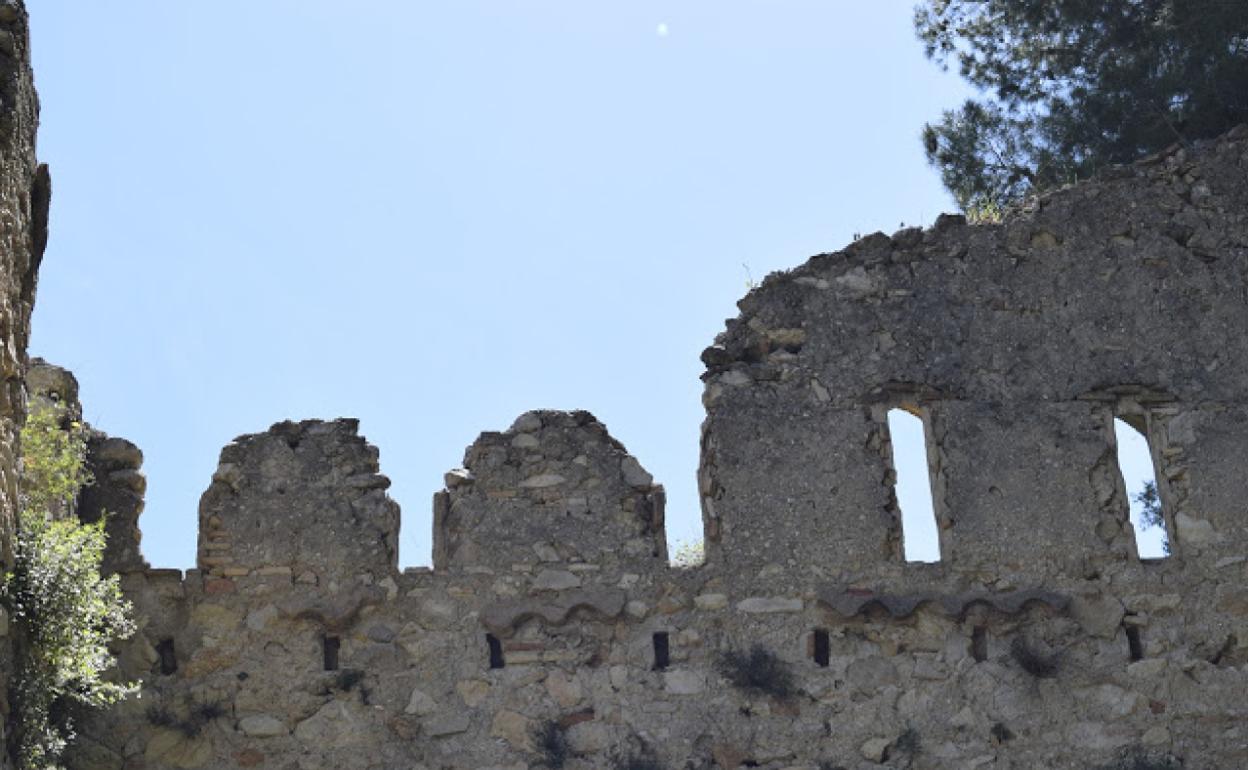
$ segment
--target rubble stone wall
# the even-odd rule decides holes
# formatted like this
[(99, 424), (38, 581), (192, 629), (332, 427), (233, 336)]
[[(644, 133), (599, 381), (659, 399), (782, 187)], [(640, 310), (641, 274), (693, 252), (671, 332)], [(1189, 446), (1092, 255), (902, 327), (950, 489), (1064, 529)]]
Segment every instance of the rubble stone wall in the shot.
[[(137, 452), (111, 438), (96, 446), (127, 497), (113, 562), (138, 613), (140, 633), (119, 646), (122, 675), (143, 680), (142, 695), (88, 721), (69, 767), (87, 769), (218, 768), (472, 770), (591, 768), (1231, 768), (1248, 759), (1248, 132), (1242, 128), (1215, 142), (1176, 150), (1040, 199), (1002, 224), (973, 226), (945, 216), (932, 229), (873, 235), (765, 281), (741, 302), (741, 313), (708, 351), (700, 481), (708, 562), (683, 570), (666, 565), (663, 489), (589, 413), (527, 412), (506, 431), (482, 434), (434, 498), (434, 569), (396, 569), (399, 518), (377, 458), (352, 421), (281, 423), (228, 445), (201, 504), (199, 566), (185, 573), (144, 567), (133, 522), (142, 505)], [(903, 407), (924, 418), (942, 561), (906, 563), (886, 413)], [(1157, 561), (1138, 558), (1111, 427), (1116, 415), (1142, 428), (1151, 443), (1173, 554)]]

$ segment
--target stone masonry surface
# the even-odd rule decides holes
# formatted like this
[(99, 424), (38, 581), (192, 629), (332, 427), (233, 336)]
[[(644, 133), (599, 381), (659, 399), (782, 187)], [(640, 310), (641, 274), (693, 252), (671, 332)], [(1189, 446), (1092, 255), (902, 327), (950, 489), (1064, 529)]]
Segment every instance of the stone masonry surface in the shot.
[[(0, 571), (7, 572), (12, 564), (12, 543), (17, 507), (18, 439), (25, 412), (24, 378), (27, 346), (36, 285), (37, 270), (47, 241), (47, 219), (51, 190), (49, 170), (36, 162), (35, 143), (39, 109), (29, 62), (28, 19), (21, 0), (0, 0)], [(8, 616), (0, 608), (0, 742), (7, 742), (8, 693), (12, 654)], [(7, 752), (0, 752), (0, 769), (9, 767)]]
[[(74, 770), (222, 769), (371, 770), (1025, 768), (1248, 768), (1248, 127), (1214, 141), (1170, 151), (1036, 200), (1000, 225), (971, 226), (950, 215), (928, 228), (873, 235), (765, 281), (740, 302), (740, 314), (707, 350), (699, 480), (708, 561), (693, 568), (667, 566), (663, 487), (587, 412), (529, 411), (504, 431), (483, 433), (434, 497), (434, 569), (397, 570), (398, 514), (378, 457), (351, 420), (283, 422), (227, 445), (200, 504), (198, 568), (184, 572), (149, 568), (139, 549), (143, 455), (131, 442), (92, 431), (88, 459), (96, 479), (75, 507), (82, 520), (107, 519), (106, 570), (120, 576), (140, 629), (117, 647), (120, 677), (142, 681), (141, 696), (85, 718), (67, 764)], [(0, 366), (0, 562), (9, 563), (25, 390), (81, 410), (72, 373), (25, 357), (36, 273), (46, 237), (48, 174), (34, 162), (35, 113), (23, 4), (0, 0)], [(942, 562), (905, 562), (887, 413), (900, 407), (924, 421)], [(1148, 437), (1173, 555), (1158, 561), (1138, 558), (1111, 427), (1119, 416)], [(11, 668), (8, 620), (0, 616), (0, 690)]]
[[(120, 513), (109, 552), (139, 615), (140, 634), (119, 646), (123, 676), (143, 679), (142, 696), (90, 720), (69, 766), (85, 770), (264, 767), (439, 770), (557, 768), (1223, 768), (1248, 766), (1248, 401), (1248, 127), (1215, 141), (1166, 153), (1039, 199), (1000, 225), (972, 226), (946, 215), (932, 229), (873, 235), (765, 281), (740, 302), (741, 314), (704, 354), (706, 418), (700, 472), (707, 564), (680, 570), (666, 565), (663, 489), (588, 412), (524, 413), (506, 431), (481, 434), (434, 498), (434, 569), (396, 570), (397, 512), (373, 449), (352, 420), (287, 422), (229, 444), (201, 502), (198, 568), (187, 572), (146, 569), (137, 546), (141, 454), (117, 438), (93, 441), (93, 460), (121, 474), (92, 495)], [(902, 407), (924, 419), (943, 560), (935, 565), (905, 562), (886, 413)], [(1151, 446), (1173, 554), (1162, 561), (1138, 558), (1111, 427), (1116, 416), (1142, 429)]]

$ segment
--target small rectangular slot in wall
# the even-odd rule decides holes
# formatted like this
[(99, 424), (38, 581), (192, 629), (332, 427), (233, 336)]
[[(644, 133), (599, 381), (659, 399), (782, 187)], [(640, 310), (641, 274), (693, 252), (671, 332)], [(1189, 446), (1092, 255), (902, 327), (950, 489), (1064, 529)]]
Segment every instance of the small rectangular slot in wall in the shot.
[(328, 671), (335, 671), (339, 670), (339, 661), (340, 641), (339, 637), (333, 636), (325, 636), (323, 639), (323, 670)]
[(821, 667), (827, 667), (830, 663), (830, 641), (829, 632), (824, 629), (815, 629), (813, 633), (813, 643), (812, 656), (815, 663)]
[(972, 630), (971, 653), (974, 660), (978, 662), (982, 662), (986, 660), (988, 656), (988, 648), (987, 629), (983, 626), (975, 626)]
[(888, 411), (887, 420), (896, 479), (894, 490), (901, 517), (902, 537), (905, 560), (909, 562), (937, 562), (941, 561), (939, 535), (933, 503), (931, 477), (928, 461), (928, 444), (923, 420), (906, 409), (896, 408)]
[(1133, 625), (1126, 625), (1124, 628), (1129, 650), (1130, 660), (1133, 662), (1142, 660), (1144, 656), (1142, 641), (1139, 628)]
[(670, 664), (669, 632), (655, 632), (652, 638), (654, 657), (654, 670), (665, 670)]
[(1118, 464), (1130, 503), (1130, 519), (1134, 528), (1138, 555), (1142, 559), (1166, 558), (1170, 553), (1170, 540), (1166, 519), (1158, 492), (1154, 463), (1148, 442), (1142, 430), (1144, 426), (1142, 418), (1130, 416), (1125, 418), (1114, 418), (1114, 426)]
[(156, 651), (159, 661), (159, 670), (161, 675), (171, 675), (177, 672), (178, 667), (173, 638), (167, 638), (160, 641), (156, 647)]
[(501, 642), (498, 638), (491, 634), (486, 634), (486, 638), (489, 658), (489, 667), (492, 669), (500, 669), (505, 667), (505, 663), (503, 650)]

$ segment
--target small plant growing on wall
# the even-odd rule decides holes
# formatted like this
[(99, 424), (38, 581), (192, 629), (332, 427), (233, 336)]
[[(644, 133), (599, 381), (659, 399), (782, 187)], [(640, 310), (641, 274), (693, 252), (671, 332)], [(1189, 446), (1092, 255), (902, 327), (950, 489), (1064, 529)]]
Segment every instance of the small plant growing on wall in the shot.
[(912, 757), (920, 752), (921, 746), (921, 737), (918, 731), (912, 727), (908, 727), (904, 732), (902, 732), (894, 742), (892, 747), (897, 753)]
[(631, 750), (618, 749), (615, 754), (610, 766), (612, 770), (664, 770), (663, 765), (658, 761), (652, 748), (643, 740), (635, 736), (633, 743), (638, 744)]
[(1016, 637), (1011, 644), (1011, 657), (1026, 672), (1037, 678), (1050, 678), (1056, 676), (1058, 669), (1058, 661), (1056, 655), (1042, 653), (1031, 644), (1021, 637)]
[(681, 541), (676, 545), (671, 558), (671, 563), (673, 567), (685, 569), (697, 567), (705, 563), (705, 541), (701, 540), (694, 541)]
[(5, 576), (0, 597), (15, 620), (15, 679), (13, 724), (17, 766), (22, 770), (44, 770), (55, 767), (67, 743), (75, 737), (71, 713), (76, 706), (101, 707), (122, 699), (135, 690), (135, 686), (104, 681), (104, 675), (115, 663), (107, 646), (110, 641), (127, 637), (134, 631), (129, 604), (122, 597), (116, 576), (105, 578), (99, 574), (105, 542), (104, 519), (85, 525), (72, 516), (72, 506), (81, 488), (92, 481), (85, 467), (85, 429), (56, 404), (39, 404), (32, 408), (21, 434), (23, 472), (12, 572)]
[(796, 693), (796, 685), (792, 674), (787, 664), (761, 645), (755, 645), (747, 652), (732, 650), (721, 653), (718, 663), (718, 670), (731, 684), (746, 693), (768, 695), (781, 699), (787, 698)]
[(145, 713), (147, 721), (154, 726), (178, 731), (188, 739), (197, 738), (209, 724), (227, 713), (223, 705), (217, 702), (197, 702), (189, 707), (185, 718), (180, 717), (168, 707), (155, 705), (148, 707)]
[(541, 724), (532, 734), (532, 741), (542, 764), (549, 770), (561, 770), (565, 765), (571, 753), (566, 734), (565, 728), (556, 721), (548, 721)]
[(664, 770), (663, 767), (653, 756), (646, 754), (632, 755), (616, 759), (612, 766), (613, 770)]
[(1182, 770), (1184, 764), (1182, 760), (1170, 754), (1149, 752), (1138, 747), (1128, 747), (1120, 750), (1116, 760), (1108, 764), (1099, 766), (1096, 770)]
[(349, 668), (340, 670), (334, 677), (333, 688), (343, 692), (349, 692), (353, 690), (365, 680), (366, 676), (363, 670)]
[(914, 727), (908, 727), (892, 742), (885, 755), (905, 763), (898, 766), (913, 767), (921, 750), (922, 744), (920, 733)]

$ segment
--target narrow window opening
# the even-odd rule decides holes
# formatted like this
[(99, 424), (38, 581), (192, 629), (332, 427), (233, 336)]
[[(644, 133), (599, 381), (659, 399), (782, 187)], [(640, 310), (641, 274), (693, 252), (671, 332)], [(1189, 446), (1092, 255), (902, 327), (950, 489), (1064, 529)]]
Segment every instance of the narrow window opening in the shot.
[(655, 632), (652, 637), (654, 656), (654, 670), (665, 670), (670, 664), (669, 632)]
[(905, 409), (895, 408), (888, 411), (887, 418), (896, 477), (894, 491), (900, 511), (904, 557), (907, 562), (937, 562), (941, 560), (938, 528), (935, 516), (928, 459), (928, 445), (923, 420)]
[(502, 645), (500, 640), (492, 634), (486, 634), (486, 638), (489, 654), (489, 667), (492, 669), (500, 669), (505, 667), (505, 663)]
[(339, 662), (340, 638), (336, 636), (325, 636), (322, 641), (323, 643), (323, 670), (328, 671), (335, 671), (339, 670)]
[(1130, 519), (1134, 528), (1138, 553), (1141, 559), (1165, 558), (1170, 554), (1170, 538), (1157, 487), (1155, 470), (1148, 442), (1142, 430), (1142, 420), (1129, 418), (1114, 418), (1114, 425), (1119, 469), (1127, 491), (1130, 505)]
[(975, 626), (972, 631), (971, 652), (973, 659), (977, 662), (984, 662), (988, 656), (988, 648), (987, 629), (983, 626)]
[(161, 675), (171, 675), (177, 672), (178, 666), (173, 638), (167, 638), (162, 640), (157, 644), (156, 649), (159, 661), (159, 670)]
[(829, 666), (830, 660), (830, 640), (828, 631), (824, 629), (815, 629), (813, 633), (813, 658), (816, 664), (821, 667), (825, 667)]
[(1124, 628), (1129, 647), (1130, 659), (1133, 662), (1142, 660), (1144, 656), (1143, 647), (1140, 631), (1138, 627), (1133, 625), (1127, 625)]

